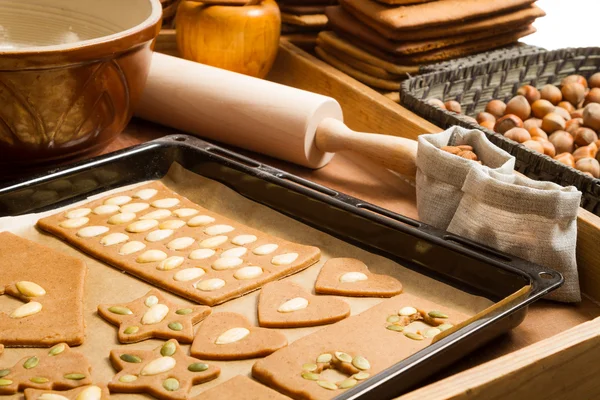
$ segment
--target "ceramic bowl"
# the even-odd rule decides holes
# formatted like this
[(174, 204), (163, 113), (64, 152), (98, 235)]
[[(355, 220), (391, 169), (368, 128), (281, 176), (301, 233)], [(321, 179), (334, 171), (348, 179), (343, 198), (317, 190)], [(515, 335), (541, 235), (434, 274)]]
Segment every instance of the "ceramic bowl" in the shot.
[(125, 127), (132, 115), (132, 110), (141, 94), (148, 74), (152, 52), (151, 46), (160, 29), (162, 8), (159, 0), (0, 0), (0, 163), (6, 168), (24, 168), (55, 163), (99, 151), (110, 143)]

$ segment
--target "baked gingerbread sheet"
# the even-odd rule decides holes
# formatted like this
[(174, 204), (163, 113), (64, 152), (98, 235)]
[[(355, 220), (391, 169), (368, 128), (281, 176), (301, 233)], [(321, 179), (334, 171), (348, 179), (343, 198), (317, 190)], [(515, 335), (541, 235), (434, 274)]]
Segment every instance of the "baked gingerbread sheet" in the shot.
[[(397, 277), (403, 284), (405, 292), (448, 307), (466, 315), (473, 315), (492, 305), (489, 300), (468, 294), (414, 272), (390, 260), (365, 251), (312, 228), (247, 199), (221, 184), (192, 173), (175, 164), (162, 182), (170, 189), (211, 211), (237, 222), (290, 242), (321, 248), (321, 259), (315, 264), (298, 273), (284, 279), (295, 283), (314, 294), (314, 283), (323, 264), (332, 257), (353, 257), (364, 261), (374, 273), (387, 274)], [(39, 219), (82, 206), (84, 202), (41, 214), (34, 214), (0, 219), (0, 230), (6, 230), (84, 260), (88, 267), (85, 289), (84, 306), (84, 316), (86, 323), (86, 337), (83, 345), (73, 348), (86, 355), (92, 366), (92, 376), (95, 383), (106, 384), (116, 375), (108, 359), (110, 350), (128, 348), (151, 350), (165, 342), (154, 339), (130, 345), (118, 344), (117, 329), (97, 315), (97, 305), (128, 302), (145, 294), (153, 288), (151, 284), (93, 258), (55, 237), (39, 230), (34, 226)], [(190, 395), (195, 396), (239, 374), (249, 375), (256, 359), (238, 361), (214, 361), (222, 370), (219, 378), (193, 388)], [(257, 324), (256, 308), (259, 290), (213, 307), (213, 313), (226, 311), (240, 313), (247, 317), (253, 324)], [(343, 298), (350, 305), (353, 316), (386, 300), (374, 298)], [(276, 329), (285, 335), (290, 343), (326, 327), (322, 326), (293, 329)], [(28, 354), (28, 350), (9, 348), (0, 357), (0, 365), (11, 365)], [(110, 398), (119, 399), (149, 399), (149, 395), (115, 394)], [(161, 290), (169, 300), (183, 304), (195, 304), (188, 300)], [(93, 197), (94, 199), (135, 188), (130, 186)], [(23, 399), (21, 394), (7, 397), (7, 399)], [(0, 311), (5, 299), (0, 296)], [(182, 345), (183, 350), (189, 351), (189, 345)]]

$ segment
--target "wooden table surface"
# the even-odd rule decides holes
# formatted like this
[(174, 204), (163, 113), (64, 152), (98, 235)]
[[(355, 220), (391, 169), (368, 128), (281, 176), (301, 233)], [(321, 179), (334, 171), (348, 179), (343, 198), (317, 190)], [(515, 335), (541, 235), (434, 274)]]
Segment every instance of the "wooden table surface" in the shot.
[[(336, 155), (330, 164), (318, 170), (312, 170), (246, 151), (239, 151), (244, 154), (259, 161), (377, 205), (412, 218), (417, 219), (415, 189), (401, 178), (389, 171), (355, 155), (350, 157), (342, 153)], [(541, 301), (529, 307), (528, 315), (524, 322), (511, 332), (500, 337), (433, 379), (437, 379), (474, 366), (542, 340), (600, 315), (600, 306), (585, 298), (580, 304), (570, 305)], [(103, 153), (110, 152), (158, 138), (166, 135), (180, 133), (172, 129), (134, 119), (125, 130)]]

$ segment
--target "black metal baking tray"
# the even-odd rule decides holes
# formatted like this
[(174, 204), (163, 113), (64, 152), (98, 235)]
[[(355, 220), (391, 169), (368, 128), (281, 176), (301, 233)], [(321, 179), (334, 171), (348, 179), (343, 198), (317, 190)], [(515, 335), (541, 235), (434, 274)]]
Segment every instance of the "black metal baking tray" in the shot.
[(395, 397), (413, 388), (426, 378), (497, 336), (515, 327), (524, 319), (528, 305), (561, 285), (563, 280), (559, 273), (496, 251), (306, 180), (187, 135), (173, 135), (134, 147), (38, 175), (25, 181), (12, 183), (0, 188), (0, 216), (13, 216), (53, 209), (82, 200), (91, 195), (129, 184), (163, 177), (174, 162), (200, 175), (221, 182), (245, 197), (366, 250), (384, 256), (420, 273), (465, 291), (497, 302), (530, 285), (531, 289), (501, 306), (361, 384), (339, 395), (335, 399), (383, 399)]

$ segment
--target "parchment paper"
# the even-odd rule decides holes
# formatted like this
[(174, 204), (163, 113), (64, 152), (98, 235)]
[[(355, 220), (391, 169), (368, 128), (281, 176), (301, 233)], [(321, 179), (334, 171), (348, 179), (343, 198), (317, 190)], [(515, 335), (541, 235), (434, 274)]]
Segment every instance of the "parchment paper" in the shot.
[[(328, 235), (245, 198), (218, 182), (202, 177), (174, 164), (166, 177), (162, 180), (165, 185), (202, 206), (270, 234), (292, 241), (321, 248), (322, 256), (320, 262), (299, 273), (284, 279), (293, 281), (314, 294), (314, 283), (321, 267), (331, 257), (354, 257), (366, 263), (373, 272), (386, 274), (397, 277), (403, 283), (404, 291), (453, 308), (468, 315), (473, 315), (494, 304), (487, 299), (465, 293), (405, 268), (390, 260), (370, 253)], [(92, 258), (52, 236), (42, 233), (35, 228), (37, 219), (81, 205), (78, 204), (44, 213), (13, 217), (0, 218), (0, 230), (7, 230), (29, 239), (85, 260), (89, 269), (85, 289), (85, 304), (86, 338), (84, 344), (75, 349), (84, 353), (92, 364), (92, 373), (95, 383), (108, 383), (116, 373), (107, 358), (111, 349), (122, 347), (141, 349), (154, 349), (164, 341), (151, 340), (129, 345), (120, 345), (117, 340), (117, 329), (97, 315), (97, 305), (105, 303), (128, 302), (143, 295), (153, 287), (149, 284)], [(248, 375), (255, 360), (239, 361), (210, 361), (222, 367), (219, 379), (194, 387), (191, 394), (196, 395), (239, 374)], [(213, 312), (230, 311), (245, 315), (252, 323), (257, 324), (256, 307), (259, 290), (213, 308)], [(33, 349), (16, 349), (8, 348), (0, 358), (0, 367), (11, 366), (23, 357), (31, 353)], [(343, 298), (350, 304), (353, 316), (384, 300), (371, 298)], [(314, 332), (323, 327), (280, 329), (287, 337), (290, 343), (299, 338)], [(153, 398), (149, 396), (126, 394), (115, 394), (111, 398), (120, 399)], [(188, 301), (163, 291), (170, 300), (185, 304), (192, 304)], [(93, 199), (141, 185), (128, 186), (92, 197)], [(0, 396), (1, 399), (23, 399), (22, 394), (11, 396)], [(6, 299), (0, 296), (0, 303)]]

